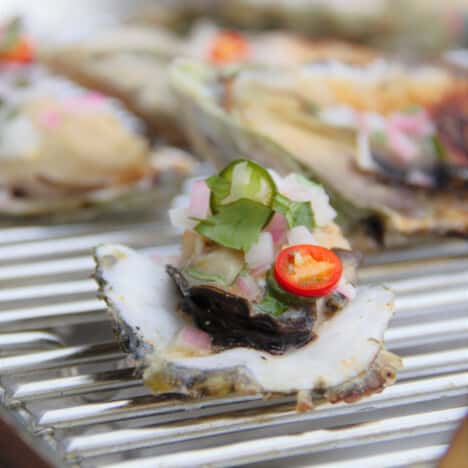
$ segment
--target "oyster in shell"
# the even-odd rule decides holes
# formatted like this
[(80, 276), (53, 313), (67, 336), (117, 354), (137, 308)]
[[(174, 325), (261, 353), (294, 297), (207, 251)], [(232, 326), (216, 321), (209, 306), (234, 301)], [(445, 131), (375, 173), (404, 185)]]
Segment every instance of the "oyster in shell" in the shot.
[[(462, 135), (448, 129), (465, 118), (460, 113), (458, 120), (453, 118), (453, 105), (442, 105), (445, 99), (448, 104), (454, 91), (466, 97), (466, 84), (440, 70), (421, 69), (408, 76), (396, 65), (393, 71), (402, 78), (393, 87), (380, 88), (372, 95), (369, 90), (387, 68), (388, 64), (376, 63), (361, 71), (342, 65), (324, 64), (285, 69), (275, 68), (243, 67), (225, 74), (198, 62), (182, 60), (174, 64), (172, 72), (173, 86), (178, 97), (187, 134), (197, 152), (219, 165), (236, 158), (238, 153), (248, 153), (263, 164), (272, 166), (280, 172), (300, 171), (323, 183), (354, 235), (358, 226), (374, 225), (380, 234), (379, 241), (385, 245), (400, 244), (429, 235), (464, 234), (468, 231), (467, 192), (462, 170), (464, 158), (460, 157), (460, 145), (464, 144)], [(414, 103), (433, 114), (438, 142), (447, 147), (443, 173), (452, 172), (452, 176), (442, 184), (437, 178), (428, 180), (426, 166), (420, 166), (415, 155), (414, 166), (418, 180), (402, 180), (386, 167), (364, 166), (370, 143), (350, 123), (350, 112), (340, 104), (345, 98), (358, 107), (380, 102), (383, 114)], [(332, 94), (333, 80), (328, 80), (330, 67), (339, 69), (345, 82), (352, 72), (362, 77), (354, 83), (361, 91), (343, 88), (338, 97)], [(333, 115), (324, 113), (324, 109), (334, 110)], [(440, 165), (435, 163), (432, 167), (436, 173)], [(412, 172), (405, 167), (403, 175)], [(466, 144), (461, 151), (466, 157)], [(399, 99), (390, 96), (398, 92)], [(383, 162), (395, 160), (386, 157)]]
[[(102, 245), (95, 250), (96, 278), (100, 295), (107, 303), (117, 340), (141, 369), (145, 384), (156, 394), (172, 393), (192, 397), (261, 394), (267, 399), (279, 395), (298, 395), (298, 410), (307, 410), (322, 402), (354, 401), (380, 390), (394, 381), (401, 362), (398, 357), (386, 351), (383, 344), (384, 332), (393, 313), (393, 293), (382, 286), (358, 286), (356, 275), (358, 260), (333, 219), (335, 215), (322, 188), (293, 175), (283, 178), (271, 172), (280, 193), (300, 197), (306, 205), (314, 201), (315, 224), (310, 228), (302, 224), (287, 228), (277, 210), (246, 251), (225, 246), (230, 242), (224, 234), (216, 239), (201, 234), (191, 215), (196, 209), (198, 223), (214, 223), (214, 215), (210, 215), (204, 180), (193, 188), (188, 205), (171, 212), (171, 219), (186, 225), (180, 258), (165, 261), (118, 244)], [(308, 297), (291, 293), (279, 285), (271, 263), (289, 246), (295, 249), (319, 248), (338, 258), (342, 268), (341, 279), (332, 288)], [(297, 263), (320, 273), (311, 273), (318, 283), (327, 274), (321, 263), (308, 263), (307, 256), (300, 256)], [(239, 224), (231, 239), (237, 240), (246, 233)], [(227, 208), (210, 206), (218, 215), (236, 203), (231, 201)], [(239, 176), (238, 181), (246, 181), (245, 172)], [(247, 216), (248, 205), (244, 204), (242, 209)]]
[(110, 212), (149, 209), (158, 199), (170, 196), (169, 190), (164, 188), (165, 177), (189, 172), (193, 164), (187, 155), (175, 149), (161, 148), (152, 151), (143, 135), (141, 122), (112, 99), (77, 86), (65, 79), (51, 75), (43, 68), (37, 65), (10, 67), (0, 65), (0, 212), (4, 217), (39, 216), (85, 218)]
[[(285, 32), (259, 33), (247, 33), (227, 32), (212, 23), (204, 21), (192, 25), (191, 30), (184, 38), (164, 28), (139, 24), (126, 24), (96, 33), (84, 40), (42, 51), (40, 58), (50, 67), (85, 85), (121, 99), (131, 110), (144, 119), (150, 129), (157, 135), (175, 143), (181, 143), (185, 141), (179, 125), (177, 106), (170, 90), (168, 69), (172, 60), (177, 57), (189, 57), (212, 62), (214, 45), (226, 34), (245, 46), (244, 52), (230, 58), (235, 62), (270, 63), (285, 65), (324, 60), (332, 57), (350, 63), (368, 63), (376, 57), (375, 52), (363, 46), (357, 46), (337, 41), (313, 41)], [(220, 59), (215, 62), (220, 65), (230, 64)]]
[(192, 321), (178, 310), (179, 297), (165, 267), (146, 256), (122, 245), (106, 245), (96, 249), (95, 256), (97, 264), (96, 277), (113, 319), (116, 336), (123, 346), (143, 368), (144, 383), (156, 393), (180, 393), (194, 398), (232, 394), (264, 393), (266, 397), (272, 394), (291, 394), (307, 391), (315, 401), (353, 401), (382, 389), (394, 381), (397, 369), (401, 366), (399, 359), (383, 348), (383, 334), (392, 315), (393, 297), (391, 292), (381, 286), (358, 288), (356, 299), (339, 313), (314, 328), (317, 338), (295, 351), (279, 355), (242, 346), (217, 350), (195, 351), (175, 345), (178, 335), (188, 327), (194, 327)]

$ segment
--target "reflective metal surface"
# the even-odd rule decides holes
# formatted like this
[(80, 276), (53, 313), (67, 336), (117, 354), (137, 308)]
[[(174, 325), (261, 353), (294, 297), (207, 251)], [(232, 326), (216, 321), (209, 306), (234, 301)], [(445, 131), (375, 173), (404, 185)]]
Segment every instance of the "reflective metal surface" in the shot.
[(136, 224), (87, 224), (54, 226), (6, 227), (0, 230), (0, 379), (2, 403), (20, 422), (21, 426), (56, 455), (60, 466), (184, 467), (252, 464), (256, 466), (284, 466), (286, 456), (288, 466), (350, 467), (359, 466), (406, 466), (412, 462), (432, 466), (444, 451), (454, 430), (466, 411), (468, 386), (468, 244), (462, 241), (452, 241), (369, 256), (361, 274), (362, 282), (385, 282), (398, 293), (397, 312), (386, 335), (388, 347), (403, 356), (405, 366), (396, 384), (382, 393), (357, 403), (324, 406), (306, 414), (295, 414), (290, 397), (266, 402), (257, 396), (195, 401), (159, 399), (150, 395), (112, 339), (112, 331), (102, 302), (95, 298), (95, 285), (90, 276), (93, 265), (89, 249), (103, 241), (124, 242), (139, 248), (161, 249), (174, 248), (175, 234), (164, 224), (148, 222)]

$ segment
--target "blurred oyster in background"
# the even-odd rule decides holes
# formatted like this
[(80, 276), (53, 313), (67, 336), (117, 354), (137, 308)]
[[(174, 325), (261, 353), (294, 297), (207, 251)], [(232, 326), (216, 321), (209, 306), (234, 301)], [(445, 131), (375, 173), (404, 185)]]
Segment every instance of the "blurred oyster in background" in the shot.
[(269, 64), (289, 65), (326, 60), (333, 58), (351, 63), (367, 63), (375, 59), (376, 53), (368, 48), (336, 41), (311, 41), (299, 36), (285, 32), (240, 34), (239, 32), (221, 29), (213, 23), (204, 21), (195, 23), (187, 36), (181, 37), (161, 27), (128, 24), (101, 31), (84, 40), (57, 47), (43, 48), (39, 57), (51, 68), (62, 73), (83, 84), (119, 98), (133, 111), (143, 118), (158, 137), (177, 143), (184, 142), (184, 136), (180, 129), (176, 103), (169, 86), (168, 67), (173, 59), (179, 57), (191, 57), (210, 62), (218, 66), (231, 66), (246, 62)]
[(198, 153), (210, 159), (214, 164), (223, 165), (240, 153), (250, 153), (253, 158), (282, 172), (300, 170), (318, 180), (327, 187), (342, 215), (342, 221), (356, 234), (356, 226), (365, 226), (379, 242), (388, 245), (405, 242), (414, 237), (455, 233), (465, 235), (468, 230), (468, 194), (466, 188), (467, 147), (464, 134), (454, 130), (466, 121), (467, 83), (442, 69), (432, 68), (407, 68), (397, 64), (382, 62), (360, 67), (335, 63), (308, 65), (289, 69), (244, 66), (229, 72), (221, 72), (200, 62), (180, 61), (173, 66), (173, 84), (179, 99), (187, 133)]

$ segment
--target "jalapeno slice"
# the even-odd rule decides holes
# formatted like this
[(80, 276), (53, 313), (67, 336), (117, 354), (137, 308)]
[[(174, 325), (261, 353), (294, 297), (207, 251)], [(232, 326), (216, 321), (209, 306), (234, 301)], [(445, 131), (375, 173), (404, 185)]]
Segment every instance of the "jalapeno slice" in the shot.
[(252, 200), (267, 206), (271, 206), (277, 191), (275, 183), (268, 171), (257, 164), (249, 160), (239, 159), (229, 164), (218, 176), (225, 183), (228, 190), (221, 195), (212, 191), (210, 201), (211, 208), (213, 213), (218, 212), (220, 207), (241, 199), (247, 199)]

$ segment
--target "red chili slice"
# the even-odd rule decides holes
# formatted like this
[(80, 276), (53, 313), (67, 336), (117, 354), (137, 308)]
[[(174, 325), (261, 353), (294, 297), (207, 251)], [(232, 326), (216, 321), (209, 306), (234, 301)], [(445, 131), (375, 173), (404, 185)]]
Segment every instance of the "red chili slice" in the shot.
[(222, 31), (215, 36), (211, 45), (209, 52), (209, 57), (211, 61), (217, 64), (225, 64), (241, 62), (248, 58), (250, 52), (247, 40), (239, 33), (232, 31)]
[(333, 290), (340, 279), (343, 269), (342, 264), (338, 256), (333, 252), (326, 248), (314, 245), (306, 244), (291, 246), (282, 250), (277, 257), (274, 267), (275, 279), (282, 288), (289, 292), (298, 296), (313, 297), (318, 297), (326, 295)]
[(28, 39), (24, 38), (20, 38), (12, 47), (4, 51), (0, 51), (0, 62), (2, 61), (16, 63), (29, 63), (33, 61), (34, 55), (34, 51), (33, 47), (31, 43)]

